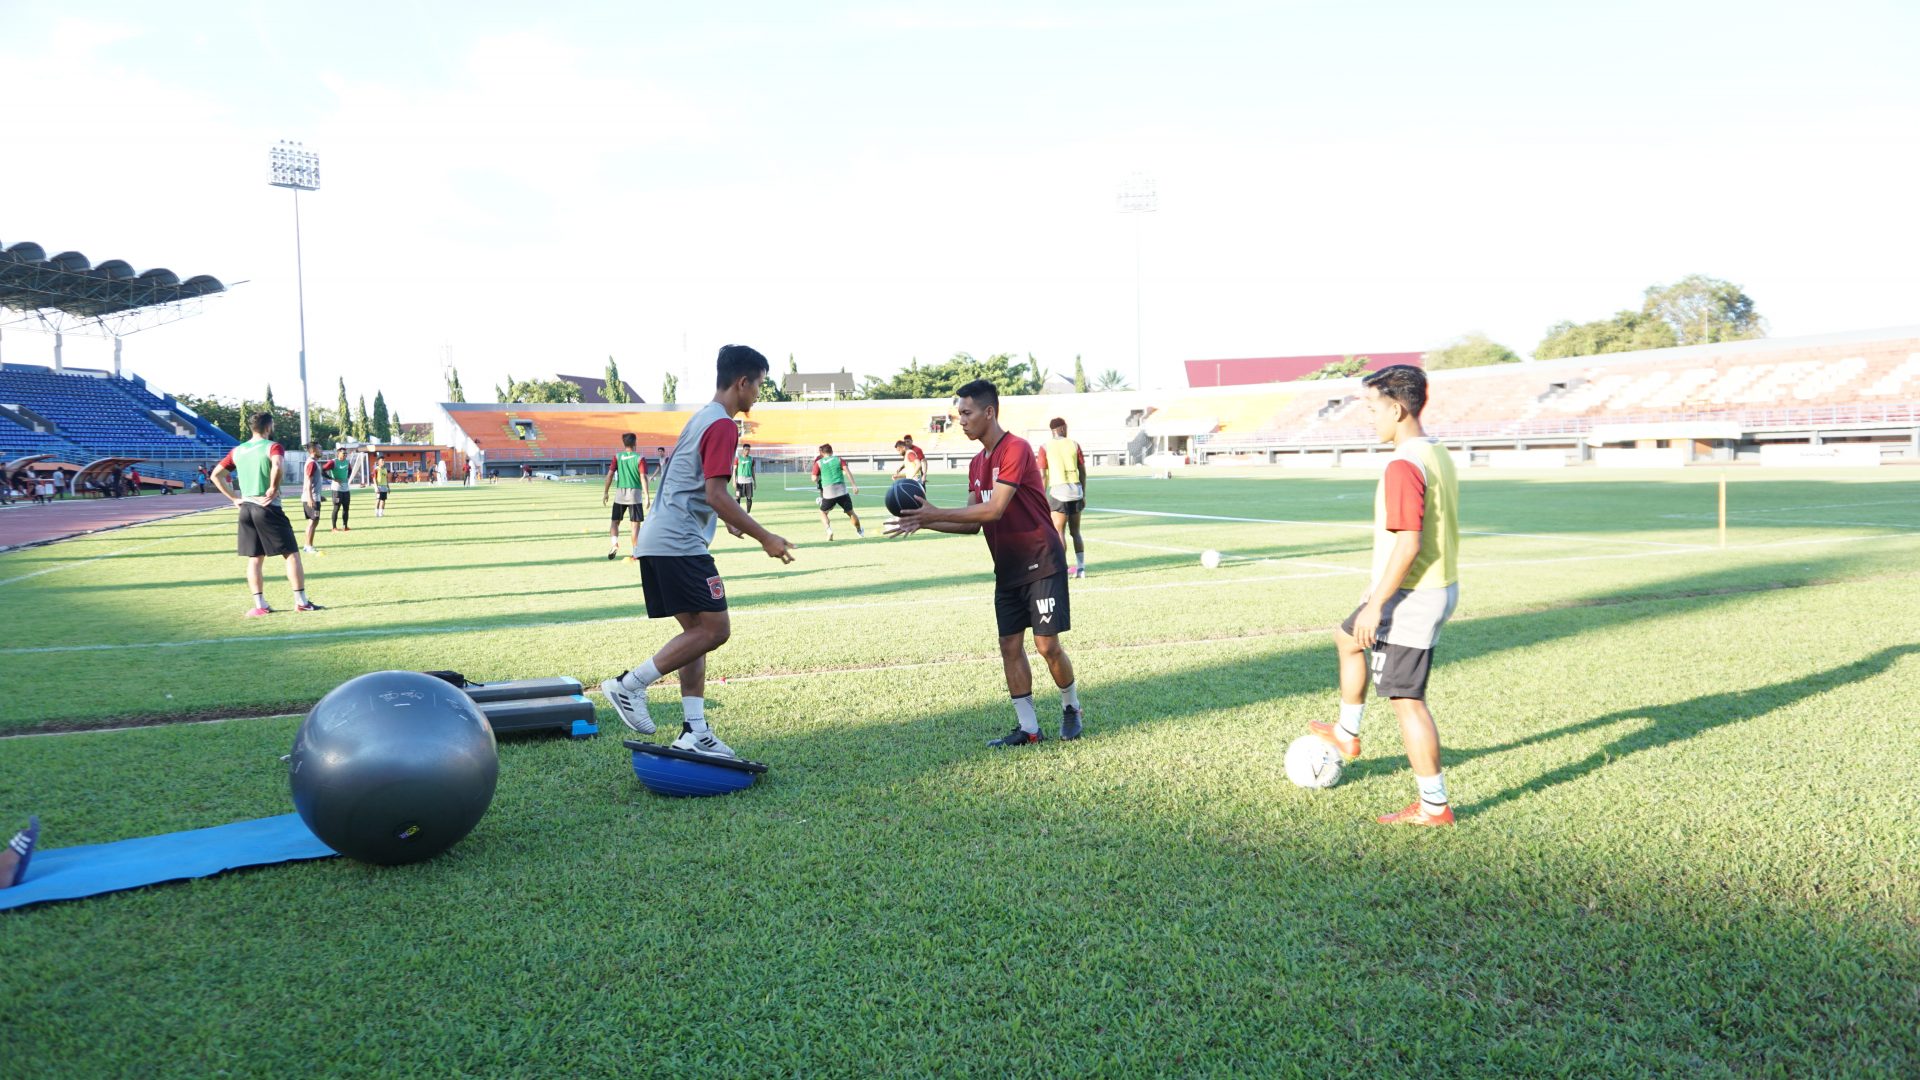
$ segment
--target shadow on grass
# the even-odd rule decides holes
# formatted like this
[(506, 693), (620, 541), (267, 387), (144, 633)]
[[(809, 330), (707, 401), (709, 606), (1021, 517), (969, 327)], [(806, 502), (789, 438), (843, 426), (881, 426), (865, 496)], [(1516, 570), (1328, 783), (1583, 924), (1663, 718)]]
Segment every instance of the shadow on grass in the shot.
[(1608, 764), (1641, 751), (1662, 749), (1715, 729), (1752, 720), (1810, 697), (1883, 674), (1902, 657), (1920, 653), (1920, 643), (1886, 648), (1856, 661), (1817, 673), (1756, 688), (1701, 696), (1669, 704), (1620, 710), (1499, 745), (1444, 752), (1449, 764), (1504, 752), (1631, 720), (1645, 720), (1649, 723), (1615, 739), (1584, 757), (1473, 803), (1471, 813), (1487, 812), (1515, 799), (1584, 777)]

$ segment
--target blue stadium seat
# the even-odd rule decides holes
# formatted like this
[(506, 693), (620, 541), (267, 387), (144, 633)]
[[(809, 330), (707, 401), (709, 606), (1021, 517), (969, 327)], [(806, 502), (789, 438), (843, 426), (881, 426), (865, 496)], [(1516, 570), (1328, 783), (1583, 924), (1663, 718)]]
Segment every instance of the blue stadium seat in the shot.
[(0, 419), (0, 457), (16, 457), (22, 453), (45, 452), (86, 461), (109, 456), (124, 456), (148, 459), (218, 459), (237, 441), (202, 420), (194, 424), (195, 436), (184, 436), (151, 416), (153, 410), (176, 410), (177, 405), (152, 393), (143, 383), (100, 374), (55, 371), (34, 365), (0, 364), (0, 403), (21, 405), (56, 425), (54, 434), (37, 433)]

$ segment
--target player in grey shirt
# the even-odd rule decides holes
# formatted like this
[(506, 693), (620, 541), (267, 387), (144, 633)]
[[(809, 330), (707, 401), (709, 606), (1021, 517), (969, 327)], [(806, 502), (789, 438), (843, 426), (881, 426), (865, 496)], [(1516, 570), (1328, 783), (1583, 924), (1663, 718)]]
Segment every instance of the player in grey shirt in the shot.
[(717, 394), (687, 421), (661, 475), (652, 508), (641, 529), (637, 550), (648, 617), (677, 619), (682, 631), (643, 664), (603, 683), (600, 687), (629, 728), (646, 735), (656, 731), (646, 704), (646, 688), (666, 674), (679, 671), (683, 710), (683, 729), (673, 748), (732, 757), (733, 750), (714, 736), (703, 715), (706, 656), (728, 640), (730, 629), (724, 587), (708, 549), (720, 520), (733, 535), (753, 537), (769, 556), (790, 564), (794, 557), (790, 542), (767, 531), (738, 505), (729, 488), (740, 435), (733, 416), (749, 412), (770, 365), (762, 354), (746, 346), (728, 345), (720, 350), (717, 361)]

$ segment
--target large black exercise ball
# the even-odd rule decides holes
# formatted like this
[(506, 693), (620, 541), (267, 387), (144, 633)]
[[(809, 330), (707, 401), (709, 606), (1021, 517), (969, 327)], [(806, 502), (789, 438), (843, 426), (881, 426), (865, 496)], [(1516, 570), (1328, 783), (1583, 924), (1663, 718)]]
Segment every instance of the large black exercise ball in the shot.
[(463, 691), (438, 678), (416, 672), (384, 671), (356, 677), (334, 689), (312, 708), (300, 726), (289, 761), (292, 799), (298, 814), (319, 839), (342, 854), (366, 862), (391, 865), (425, 860), (446, 850), (470, 832), (487, 810), (496, 787), (498, 762), (493, 731), (479, 708)]

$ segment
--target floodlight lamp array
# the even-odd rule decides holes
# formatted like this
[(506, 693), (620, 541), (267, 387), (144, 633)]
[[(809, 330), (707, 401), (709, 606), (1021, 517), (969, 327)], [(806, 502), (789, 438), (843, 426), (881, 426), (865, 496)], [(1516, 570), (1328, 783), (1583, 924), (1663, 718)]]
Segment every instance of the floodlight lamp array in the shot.
[(316, 152), (307, 150), (300, 143), (283, 140), (270, 148), (270, 185), (289, 189), (314, 191), (320, 188), (320, 174), (319, 159)]
[(1123, 213), (1148, 213), (1157, 211), (1157, 185), (1151, 177), (1136, 173), (1129, 176), (1120, 187), (1117, 199), (1118, 210)]

